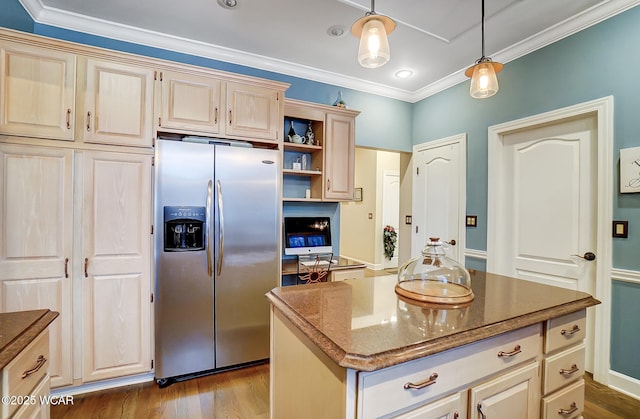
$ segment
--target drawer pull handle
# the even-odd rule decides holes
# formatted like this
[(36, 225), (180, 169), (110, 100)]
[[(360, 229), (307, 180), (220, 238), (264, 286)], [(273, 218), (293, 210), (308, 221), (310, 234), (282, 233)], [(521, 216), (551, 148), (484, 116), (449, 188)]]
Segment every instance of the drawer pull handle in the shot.
[(91, 130), (91, 112), (89, 111), (88, 110), (87, 115), (86, 128), (87, 132), (90, 132)]
[(69, 258), (65, 258), (64, 271), (65, 278), (69, 278), (68, 272), (68, 268)]
[(513, 350), (514, 351), (509, 352), (499, 351), (497, 355), (499, 357), (503, 357), (508, 358), (516, 355), (520, 353), (521, 353), (521, 347), (520, 345), (516, 345)]
[(561, 408), (557, 410), (558, 414), (563, 415), (569, 415), (577, 411), (578, 409), (576, 402), (573, 402), (570, 407), (570, 409), (563, 409)]
[(40, 370), (47, 360), (43, 355), (39, 355), (37, 359), (36, 364), (32, 369), (25, 371), (23, 373), (21, 377), (23, 379), (27, 378), (30, 375), (37, 372), (39, 370)]
[(438, 373), (433, 373), (428, 379), (428, 380), (415, 384), (410, 382), (405, 383), (404, 385), (404, 389), (422, 389), (431, 385), (435, 384), (438, 377)]
[(483, 404), (479, 403), (477, 405), (477, 410), (481, 417), (481, 419), (486, 419), (486, 416), (482, 410), (482, 405)]
[(67, 129), (71, 129), (70, 119), (71, 115), (71, 108), (67, 109), (66, 118), (66, 127)]
[(580, 331), (580, 329), (578, 325), (574, 325), (571, 330), (562, 329), (561, 331), (561, 335), (572, 335)]
[(88, 278), (88, 258), (85, 258), (84, 261), (84, 277), (87, 278)]
[(571, 369), (560, 369), (559, 372), (560, 374), (565, 375), (571, 375), (579, 371), (579, 369), (576, 364), (572, 364)]

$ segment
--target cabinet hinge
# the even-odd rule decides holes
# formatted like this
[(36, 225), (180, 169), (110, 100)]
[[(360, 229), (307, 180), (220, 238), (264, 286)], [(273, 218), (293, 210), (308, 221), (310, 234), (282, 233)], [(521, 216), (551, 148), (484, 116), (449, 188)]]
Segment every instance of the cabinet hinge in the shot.
[(153, 303), (154, 301), (154, 295), (152, 292), (150, 295), (150, 302)]

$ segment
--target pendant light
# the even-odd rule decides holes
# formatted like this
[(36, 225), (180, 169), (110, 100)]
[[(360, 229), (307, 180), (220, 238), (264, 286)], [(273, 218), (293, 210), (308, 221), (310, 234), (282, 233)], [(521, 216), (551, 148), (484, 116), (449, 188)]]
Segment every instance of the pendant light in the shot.
[(371, 11), (367, 12), (365, 16), (357, 20), (352, 26), (351, 30), (353, 35), (360, 38), (358, 54), (358, 61), (361, 66), (368, 68), (374, 68), (379, 67), (387, 63), (390, 58), (390, 51), (387, 36), (396, 28), (396, 23), (390, 18), (386, 16), (376, 14), (374, 10), (374, 0), (371, 0)]
[(482, 55), (473, 66), (467, 69), (464, 74), (468, 77), (471, 77), (470, 94), (473, 98), (481, 99), (490, 97), (494, 95), (498, 92), (499, 88), (496, 74), (503, 69), (503, 64), (497, 62), (493, 62), (491, 58), (485, 57), (485, 15), (484, 0), (482, 0)]

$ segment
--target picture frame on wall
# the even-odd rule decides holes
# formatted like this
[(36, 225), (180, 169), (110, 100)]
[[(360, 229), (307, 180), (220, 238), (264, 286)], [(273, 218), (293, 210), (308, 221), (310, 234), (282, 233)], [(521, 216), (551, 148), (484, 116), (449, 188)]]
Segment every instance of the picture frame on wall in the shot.
[(633, 148), (620, 149), (620, 193), (640, 193), (640, 147), (633, 147)]

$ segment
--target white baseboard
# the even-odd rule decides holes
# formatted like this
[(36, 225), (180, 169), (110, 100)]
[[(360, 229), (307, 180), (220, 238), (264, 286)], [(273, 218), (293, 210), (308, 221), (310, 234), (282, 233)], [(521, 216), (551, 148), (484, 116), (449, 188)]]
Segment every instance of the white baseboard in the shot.
[(51, 396), (60, 397), (70, 396), (94, 392), (104, 390), (136, 384), (149, 382), (154, 380), (154, 373), (146, 373), (148, 374), (143, 374), (108, 380), (103, 380), (92, 383), (88, 383), (69, 387), (55, 388), (51, 390)]
[(617, 391), (635, 399), (640, 400), (640, 380), (624, 375), (614, 371), (609, 370), (609, 387)]

